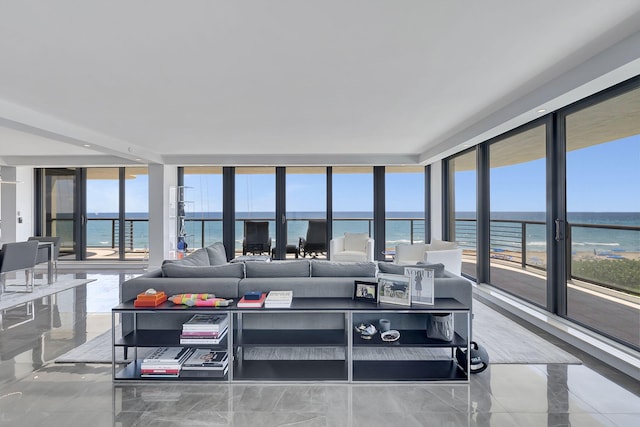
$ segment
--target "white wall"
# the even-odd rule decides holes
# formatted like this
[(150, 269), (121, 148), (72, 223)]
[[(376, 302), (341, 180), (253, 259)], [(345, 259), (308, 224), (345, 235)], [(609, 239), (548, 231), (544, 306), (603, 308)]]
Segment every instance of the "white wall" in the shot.
[(1, 221), (0, 242), (8, 242), (23, 241), (33, 234), (33, 168), (27, 167), (15, 167), (3, 166), (1, 169), (2, 179), (8, 181), (23, 181), (18, 184), (1, 184), (0, 196), (1, 200), (0, 205), (0, 217)]

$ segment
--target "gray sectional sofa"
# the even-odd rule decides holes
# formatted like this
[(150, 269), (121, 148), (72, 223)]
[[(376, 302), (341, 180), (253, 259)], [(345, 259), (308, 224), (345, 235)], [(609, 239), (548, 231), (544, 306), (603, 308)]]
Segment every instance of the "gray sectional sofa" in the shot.
[[(169, 296), (182, 293), (213, 293), (218, 297), (238, 299), (248, 291), (293, 290), (295, 298), (339, 297), (352, 298), (355, 280), (375, 281), (378, 273), (403, 274), (404, 266), (383, 262), (361, 262), (345, 263), (320, 260), (309, 260), (305, 259), (264, 262), (259, 261), (227, 262), (224, 247), (221, 243), (197, 250), (182, 260), (165, 261), (160, 268), (123, 282), (120, 289), (120, 302), (132, 301), (139, 294), (150, 288), (165, 292)], [(472, 306), (472, 289), (469, 281), (446, 271), (443, 266), (438, 264), (423, 267), (435, 268), (435, 294), (437, 298), (452, 297)], [(138, 318), (138, 328), (158, 328), (157, 320), (146, 319), (141, 314)], [(123, 321), (123, 327), (128, 330), (129, 321)], [(261, 327), (258, 320), (255, 327)]]

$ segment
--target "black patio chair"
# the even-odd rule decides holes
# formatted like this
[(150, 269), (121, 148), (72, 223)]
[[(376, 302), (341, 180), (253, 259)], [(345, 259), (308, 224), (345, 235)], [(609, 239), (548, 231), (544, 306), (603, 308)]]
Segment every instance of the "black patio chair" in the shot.
[(299, 251), (303, 257), (309, 256), (316, 257), (321, 254), (327, 254), (327, 221), (323, 219), (321, 220), (309, 220), (306, 238), (300, 237), (299, 240)]
[(272, 240), (269, 236), (269, 222), (265, 221), (245, 221), (244, 226), (243, 255), (250, 253), (253, 255), (261, 255), (265, 253), (270, 256), (271, 250)]

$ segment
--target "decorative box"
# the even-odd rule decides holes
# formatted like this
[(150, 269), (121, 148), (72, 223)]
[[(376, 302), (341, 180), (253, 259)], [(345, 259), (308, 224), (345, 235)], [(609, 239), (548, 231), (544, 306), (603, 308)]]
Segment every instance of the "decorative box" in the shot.
[(154, 294), (145, 294), (147, 293), (138, 294), (136, 299), (134, 302), (134, 307), (154, 307), (159, 305), (167, 300), (167, 295), (161, 291)]

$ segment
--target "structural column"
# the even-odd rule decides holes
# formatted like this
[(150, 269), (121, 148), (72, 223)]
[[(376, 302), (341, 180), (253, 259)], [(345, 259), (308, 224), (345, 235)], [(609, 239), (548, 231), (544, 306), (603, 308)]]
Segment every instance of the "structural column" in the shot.
[(177, 167), (157, 164), (149, 164), (148, 168), (149, 178), (149, 268), (159, 267), (164, 259), (169, 259), (170, 244), (169, 237), (172, 233), (175, 234), (175, 230), (170, 230), (170, 199), (170, 194), (171, 188), (177, 186)]

